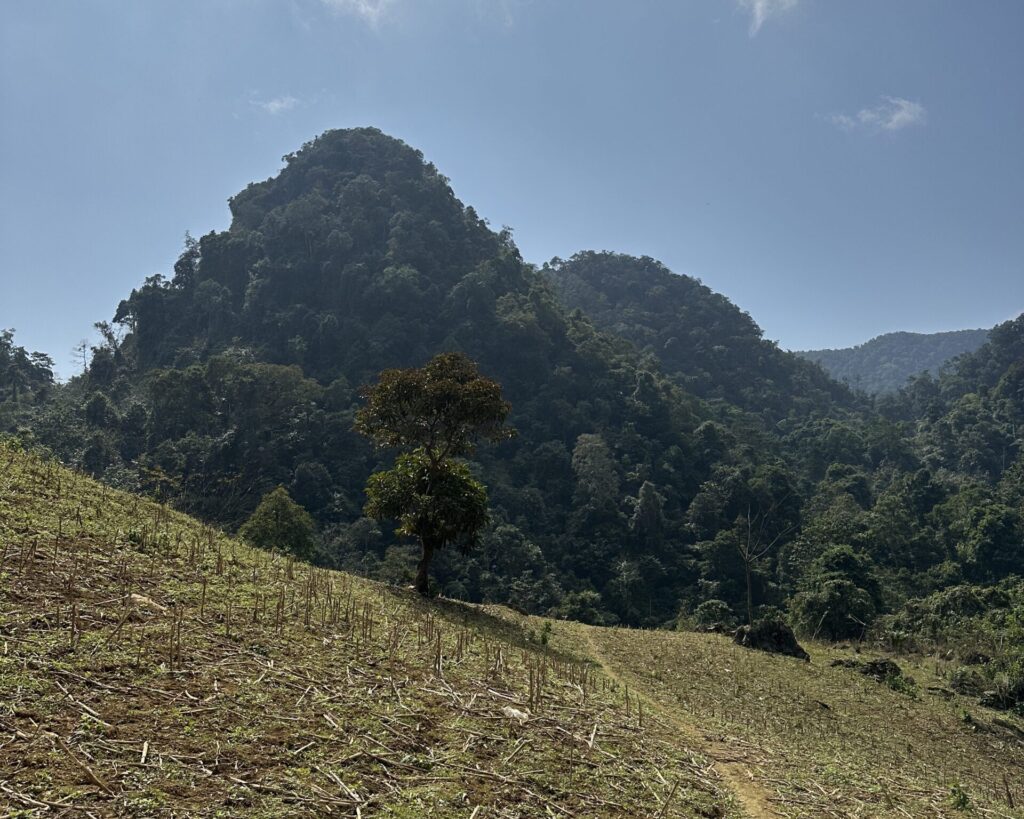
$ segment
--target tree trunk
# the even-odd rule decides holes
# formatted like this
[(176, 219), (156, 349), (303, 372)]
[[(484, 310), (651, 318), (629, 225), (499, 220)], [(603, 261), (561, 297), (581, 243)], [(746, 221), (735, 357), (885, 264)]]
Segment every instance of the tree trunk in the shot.
[(429, 566), (433, 555), (434, 549), (433, 544), (424, 540), (422, 543), (422, 554), (419, 563), (415, 583), (415, 588), (418, 593), (423, 596), (429, 596), (429, 583), (428, 578)]
[(748, 625), (753, 625), (752, 577), (750, 561), (745, 559), (744, 563), (745, 567), (747, 598)]

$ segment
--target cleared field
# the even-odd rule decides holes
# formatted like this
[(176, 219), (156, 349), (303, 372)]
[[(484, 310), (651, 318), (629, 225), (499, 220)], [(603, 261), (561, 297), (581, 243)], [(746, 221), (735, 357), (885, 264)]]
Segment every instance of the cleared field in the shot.
[(811, 663), (748, 651), (717, 635), (598, 628), (519, 615), (507, 609), (423, 600), (412, 594), (254, 550), (164, 506), (111, 490), (55, 464), (0, 445), (0, 816), (336, 816), (459, 817), (1020, 816), (1024, 795), (1024, 728), (1016, 718), (987, 711), (945, 690), (934, 666), (899, 660), (916, 683), (895, 688), (829, 662), (852, 652), (810, 644)]
[(575, 627), (581, 638), (609, 674), (648, 700), (652, 707), (679, 726), (681, 734), (715, 760), (722, 777), (735, 786), (751, 814), (793, 816), (1020, 816), (1024, 797), (1024, 728), (1018, 718), (986, 710), (946, 689), (934, 666), (897, 658), (914, 684), (899, 684), (896, 689), (850, 669), (829, 665), (835, 659), (856, 657), (852, 650), (807, 643), (812, 662), (749, 651), (721, 635)]
[(595, 665), (529, 642), (521, 630), (470, 606), (426, 602), (403, 592), (252, 550), (162, 506), (116, 492), (55, 465), (9, 449), (0, 449), (0, 816), (69, 815), (120, 816), (345, 816), (458, 817), (610, 816), (710, 817), (739, 815), (709, 760), (678, 740), (671, 729), (631, 709)]

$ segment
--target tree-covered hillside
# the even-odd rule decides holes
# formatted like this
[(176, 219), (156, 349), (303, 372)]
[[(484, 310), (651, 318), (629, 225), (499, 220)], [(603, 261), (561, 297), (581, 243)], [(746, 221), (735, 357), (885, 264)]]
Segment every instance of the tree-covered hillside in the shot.
[[(559, 605), (571, 591), (603, 616), (663, 622), (673, 616), (682, 588), (696, 579), (685, 547), (685, 511), (723, 446), (697, 431), (707, 414), (698, 402), (656, 372), (627, 342), (601, 335), (584, 316), (570, 316), (560, 307), (546, 279), (523, 261), (507, 233), (495, 233), (454, 196), (448, 182), (412, 148), (373, 129), (328, 132), (288, 157), (278, 177), (251, 186), (230, 201), (234, 219), (229, 230), (189, 241), (170, 278), (152, 277), (122, 302), (85, 375), (69, 384), (34, 432), (65, 458), (108, 480), (160, 493), (192, 512), (233, 528), (242, 522), (266, 491), (283, 484), (324, 528), (324, 561), (401, 578), (409, 558), (386, 529), (361, 516), (366, 477), (389, 459), (352, 431), (358, 388), (384, 368), (420, 365), (437, 350), (462, 350), (503, 387), (518, 438), (480, 451), (476, 467), (491, 491), (493, 523), (480, 549), (467, 561), (448, 559), (435, 568), (446, 594), (515, 602), (534, 611)], [(630, 522), (640, 500), (668, 523), (645, 528)]]
[(38, 352), (31, 352), (24, 347), (15, 344), (14, 330), (0, 330), (0, 429), (16, 427), (35, 407), (49, 398), (54, 384), (53, 361), (48, 355)]
[(493, 232), (416, 150), (371, 128), (328, 132), (289, 156), (277, 177), (250, 186), (231, 200), (233, 223), (228, 230), (189, 240), (170, 277), (151, 276), (122, 302), (93, 350), (87, 372), (28, 408), (32, 439), (107, 483), (148, 492), (233, 532), (277, 486), (311, 514), (318, 529), (317, 562), (391, 581), (409, 582), (418, 558), (413, 546), (364, 512), (367, 478), (395, 462), (393, 450), (376, 450), (354, 430), (361, 386), (377, 381), (381, 369), (419, 367), (438, 352), (464, 352), (484, 376), (499, 383), (518, 437), (482, 447), (457, 467), (464, 486), (486, 486), (491, 518), (467, 556), (445, 550), (432, 561), (433, 587), (448, 595), (597, 623), (655, 625), (736, 621), (782, 610), (803, 631), (833, 638), (857, 637), (910, 598), (964, 583), (990, 584), (1024, 571), (1022, 318), (993, 330), (989, 343), (937, 379), (923, 376), (873, 407), (817, 367), (767, 343), (751, 318), (693, 279), (673, 274), (656, 262), (606, 253), (582, 253), (539, 270), (524, 262), (507, 231)]
[(581, 252), (566, 261), (557, 258), (543, 268), (567, 308), (580, 310), (600, 328), (627, 339), (657, 359), (662, 369), (690, 392), (707, 399), (718, 399), (774, 422), (789, 415), (827, 414), (856, 404), (853, 394), (819, 370), (764, 339), (762, 330), (749, 315), (693, 277), (675, 274), (654, 259), (606, 252)]
[(927, 372), (937, 375), (943, 365), (960, 355), (977, 350), (988, 338), (989, 330), (977, 329), (926, 334), (903, 332), (897, 332), (880, 335), (863, 344), (849, 348), (800, 351), (795, 354), (819, 364), (834, 378), (860, 390), (873, 394), (893, 392), (905, 384), (910, 377)]

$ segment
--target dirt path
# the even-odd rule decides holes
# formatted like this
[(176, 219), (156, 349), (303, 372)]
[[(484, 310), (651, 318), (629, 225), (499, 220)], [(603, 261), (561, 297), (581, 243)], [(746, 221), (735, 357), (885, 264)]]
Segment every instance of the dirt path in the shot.
[[(697, 726), (681, 717), (678, 713), (669, 710), (642, 692), (638, 693), (634, 683), (633, 692), (644, 700), (644, 704), (678, 730), (688, 743), (712, 760), (716, 772), (734, 795), (749, 819), (772, 819), (783, 815), (772, 807), (767, 792), (753, 780), (749, 767), (740, 756), (738, 751), (726, 744), (704, 735)], [(609, 677), (625, 687), (626, 683), (605, 658), (592, 636), (592, 627), (582, 626), (583, 632), (593, 658)]]

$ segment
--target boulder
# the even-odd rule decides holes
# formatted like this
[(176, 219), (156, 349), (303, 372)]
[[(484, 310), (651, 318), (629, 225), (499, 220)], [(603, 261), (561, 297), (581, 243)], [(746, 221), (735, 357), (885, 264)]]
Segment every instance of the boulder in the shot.
[(773, 618), (757, 621), (751, 626), (742, 626), (735, 631), (733, 639), (734, 643), (749, 648), (797, 658), (806, 661), (810, 661), (810, 656), (799, 644), (792, 629), (782, 620)]

